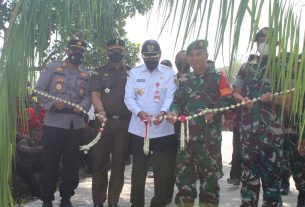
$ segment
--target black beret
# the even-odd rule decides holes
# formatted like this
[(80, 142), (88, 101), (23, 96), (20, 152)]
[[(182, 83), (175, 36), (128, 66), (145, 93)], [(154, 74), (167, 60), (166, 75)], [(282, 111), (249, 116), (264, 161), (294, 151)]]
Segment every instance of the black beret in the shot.
[(74, 49), (78, 48), (76, 49), (86, 50), (87, 46), (87, 43), (82, 40), (78, 39), (71, 39), (68, 43), (68, 48), (70, 49)]
[(154, 40), (146, 40), (143, 44), (141, 50), (141, 51), (143, 58), (160, 57), (161, 51), (160, 46), (158, 42)]
[(107, 48), (110, 49), (117, 48), (124, 49), (125, 47), (125, 42), (121, 39), (112, 39), (108, 41), (107, 44)]
[(199, 49), (204, 49), (206, 50), (208, 46), (208, 41), (206, 40), (196, 40), (194, 41), (190, 44), (189, 45), (187, 48), (187, 50), (186, 54), (189, 55), (192, 50)]

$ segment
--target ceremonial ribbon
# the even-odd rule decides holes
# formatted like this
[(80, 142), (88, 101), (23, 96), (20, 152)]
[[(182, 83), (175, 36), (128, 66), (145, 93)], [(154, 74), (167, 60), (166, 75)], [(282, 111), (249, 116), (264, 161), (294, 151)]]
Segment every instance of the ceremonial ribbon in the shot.
[[(177, 116), (171, 117), (167, 117), (169, 116), (165, 115), (162, 117), (157, 118), (153, 118), (149, 120), (144, 120), (145, 126), (145, 131), (144, 144), (143, 149), (145, 154), (148, 154), (149, 150), (149, 129), (151, 122), (158, 119), (160, 121), (164, 118), (169, 118), (178, 119), (181, 123), (181, 132), (180, 148), (183, 149), (185, 148), (185, 133), (186, 133), (187, 138), (187, 142), (189, 139), (189, 120), (196, 117), (205, 115), (205, 114), (210, 112), (214, 113), (226, 111), (242, 106), (248, 103), (254, 103), (260, 100), (262, 98), (260, 97), (256, 97), (258, 98), (254, 98), (251, 100), (243, 101), (234, 105), (229, 106), (221, 108), (207, 109), (205, 109), (198, 113), (191, 116), (188, 116), (182, 115), (177, 118)], [(45, 97), (50, 99), (62, 101), (66, 104), (70, 105), (74, 107), (78, 107), (82, 112), (88, 114), (89, 116), (89, 113), (80, 106), (78, 104), (72, 103), (63, 99), (53, 96), (35, 89), (34, 92)], [(104, 120), (97, 136), (93, 141), (86, 145), (82, 146), (80, 146), (80, 150), (85, 150), (85, 154), (91, 147), (97, 143), (101, 136), (105, 125), (106, 119), (105, 117), (101, 117)], [(281, 92), (277, 92), (273, 94), (270, 95), (272, 96), (278, 96), (287, 93), (293, 92), (295, 88), (292, 88), (292, 89)], [(95, 116), (100, 117), (100, 115), (99, 114), (95, 114)], [(186, 132), (184, 131), (186, 127)], [(185, 123), (187, 126), (185, 127)]]
[(82, 152), (83, 150), (85, 154), (89, 151), (91, 147), (95, 145), (99, 140), (101, 137), (104, 130), (105, 124), (106, 126), (106, 121), (107, 121), (106, 117), (101, 116), (98, 114), (90, 113), (85, 110), (80, 106), (78, 104), (72, 103), (61, 98), (53, 96), (41, 91), (35, 89), (34, 92), (38, 94), (47, 98), (59, 101), (63, 101), (66, 104), (75, 107), (79, 108), (84, 114), (88, 114), (89, 116), (93, 114), (98, 118), (102, 118), (103, 120), (101, 127), (96, 137), (91, 142), (86, 145), (83, 145), (79, 147)]
[(145, 125), (145, 132), (144, 141), (143, 150), (145, 155), (148, 155), (149, 151), (149, 130), (151, 123), (152, 122), (148, 119), (146, 119), (143, 121)]

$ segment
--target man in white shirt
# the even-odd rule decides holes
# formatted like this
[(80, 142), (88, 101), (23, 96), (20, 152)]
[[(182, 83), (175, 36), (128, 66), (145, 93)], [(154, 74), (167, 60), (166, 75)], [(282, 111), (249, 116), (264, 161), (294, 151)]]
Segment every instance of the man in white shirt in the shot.
[[(132, 134), (132, 150), (133, 156), (131, 198), (132, 207), (144, 207), (144, 203), (145, 181), (149, 165), (153, 166), (155, 194), (151, 201), (151, 207), (159, 207), (166, 206), (170, 201), (168, 193), (172, 187), (169, 178), (174, 175), (177, 141), (175, 138), (173, 125), (163, 120), (163, 116), (168, 112), (176, 89), (176, 85), (174, 79), (175, 74), (173, 70), (159, 63), (161, 55), (160, 45), (154, 40), (148, 40), (144, 42), (141, 51), (143, 60), (145, 64), (132, 69), (127, 80), (125, 91), (125, 104), (132, 113), (132, 117), (130, 122), (128, 131)], [(144, 139), (146, 133), (149, 137), (149, 151), (147, 155), (143, 152)], [(145, 122), (149, 123), (148, 134), (145, 130)]]

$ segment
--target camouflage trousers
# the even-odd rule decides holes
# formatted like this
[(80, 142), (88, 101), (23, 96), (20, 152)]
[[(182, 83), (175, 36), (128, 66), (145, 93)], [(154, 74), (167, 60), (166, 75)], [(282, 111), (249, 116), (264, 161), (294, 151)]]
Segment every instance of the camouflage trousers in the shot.
[(177, 156), (176, 183), (178, 190), (175, 200), (177, 206), (192, 207), (196, 198), (197, 198), (196, 182), (199, 178), (200, 183), (199, 204), (202, 207), (214, 207), (218, 206), (219, 200), (219, 194), (220, 186), (219, 188), (218, 180), (223, 176), (222, 169), (221, 145), (221, 141), (212, 142), (198, 141), (190, 141), (188, 144), (187, 142), (184, 151), (179, 151)]
[(283, 155), (283, 144), (284, 140), (283, 136), (276, 136), (268, 131), (263, 134), (252, 134), (250, 133), (243, 137), (241, 141), (242, 149), (242, 173), (241, 182), (242, 180), (241, 195), (242, 201), (240, 207), (254, 207), (258, 206), (259, 195), (260, 187), (260, 180), (262, 183), (263, 191), (263, 207), (282, 207), (282, 202), (280, 190), (281, 185), (280, 180), (280, 176), (281, 166)]
[(300, 155), (297, 149), (298, 145), (298, 141), (299, 137), (297, 135), (289, 134), (291, 135), (286, 135), (284, 142), (284, 157), (282, 165), (282, 170), (281, 174), (286, 176), (290, 176), (292, 174), (297, 190), (305, 192), (305, 158)]
[(294, 147), (290, 144), (292, 144), (290, 138), (293, 138), (291, 137), (296, 135), (291, 135), (285, 134), (285, 137), (283, 147), (283, 155), (281, 171), (281, 176), (282, 178), (286, 177), (290, 177), (291, 173), (291, 157), (292, 151), (291, 147)]

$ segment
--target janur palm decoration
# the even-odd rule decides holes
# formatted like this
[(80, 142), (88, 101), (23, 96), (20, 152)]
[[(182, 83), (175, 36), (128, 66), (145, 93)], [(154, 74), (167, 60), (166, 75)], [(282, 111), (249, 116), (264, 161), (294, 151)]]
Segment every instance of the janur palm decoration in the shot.
[[(159, 4), (161, 18), (164, 26), (177, 24), (181, 26), (178, 33), (172, 35), (177, 37), (182, 35), (184, 40), (196, 31), (203, 31), (206, 37), (215, 39), (215, 57), (223, 50), (223, 42), (230, 41), (230, 59), (233, 60), (237, 50), (240, 46), (239, 41), (240, 36), (244, 30), (249, 30), (250, 34), (247, 48), (253, 48), (252, 39), (260, 26), (259, 22), (264, 2), (269, 10), (269, 16), (265, 25), (274, 28), (272, 33), (268, 34), (268, 38), (271, 45), (270, 57), (268, 63), (268, 73), (275, 79), (280, 79), (279, 84), (274, 86), (274, 91), (278, 88), (285, 90), (291, 88), (290, 82), (294, 69), (295, 77), (292, 113), (298, 115), (302, 122), (301, 126), (305, 126), (305, 118), (303, 114), (303, 104), (305, 89), (303, 85), (305, 81), (304, 61), (305, 57), (304, 45), (301, 45), (301, 41), (304, 37), (304, 31), (300, 31), (300, 25), (305, 23), (300, 21), (300, 14), (305, 4), (300, 0), (292, 4), (285, 0), (243, 0), (239, 1), (229, 0), (178, 0), (160, 0), (156, 1), (148, 0), (131, 0), (127, 1), (97, 0), (16, 0), (11, 16), (8, 28), (4, 37), (4, 43), (0, 58), (0, 171), (0, 206), (14, 206), (10, 191), (11, 168), (15, 140), (16, 126), (16, 117), (22, 117), (24, 104), (22, 100), (26, 93), (26, 84), (29, 76), (35, 65), (40, 65), (46, 54), (45, 52), (49, 44), (51, 33), (56, 39), (66, 40), (77, 32), (79, 37), (90, 37), (93, 30), (104, 34), (114, 29), (107, 19), (100, 25), (100, 18), (103, 14), (110, 19), (121, 10), (115, 10), (114, 3), (126, 4), (127, 7), (133, 5), (138, 12), (143, 12), (143, 5)], [(212, 8), (219, 7), (217, 25), (209, 25)], [(287, 69), (277, 63), (285, 60), (287, 51), (291, 52)], [(209, 27), (216, 27), (218, 33), (213, 37), (209, 36)], [(249, 25), (242, 25), (246, 17), (252, 18)], [(303, 54), (300, 63), (296, 64), (298, 60), (298, 54)], [(280, 43), (278, 47), (274, 47), (278, 39)], [(276, 54), (281, 54), (276, 61)], [(225, 36), (226, 31), (229, 35)]]

